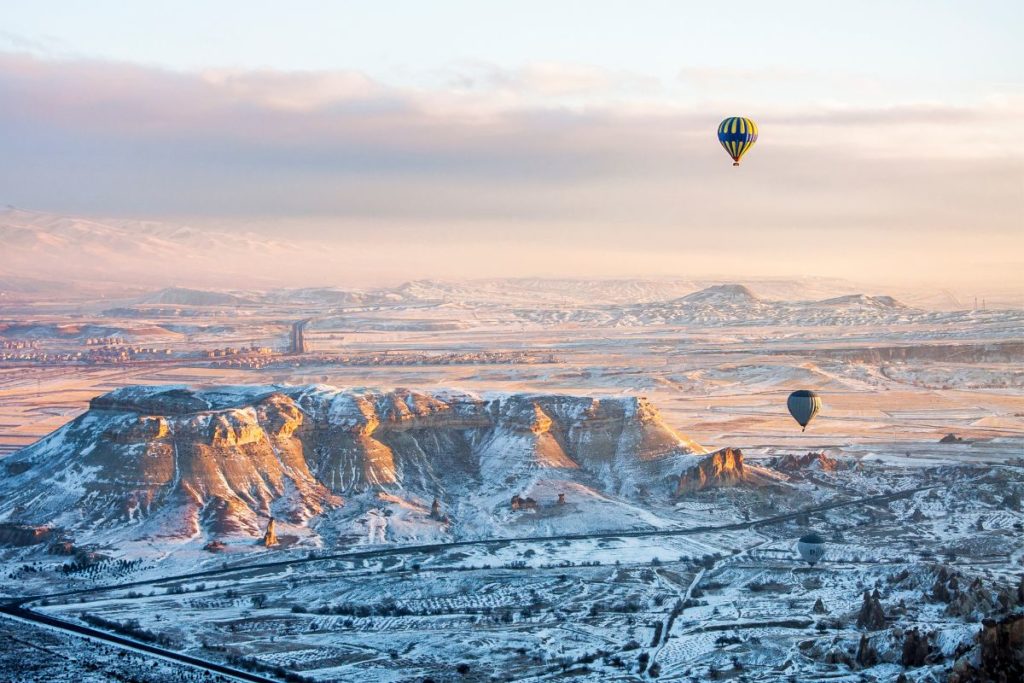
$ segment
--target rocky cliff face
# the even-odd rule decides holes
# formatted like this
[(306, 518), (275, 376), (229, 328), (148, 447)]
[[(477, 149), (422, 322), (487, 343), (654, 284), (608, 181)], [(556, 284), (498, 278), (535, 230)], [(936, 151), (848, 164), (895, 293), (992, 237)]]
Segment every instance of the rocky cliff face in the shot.
[(33, 446), (11, 457), (22, 465), (23, 473), (4, 482), (5, 498), (0, 514), (16, 519), (48, 519), (62, 526), (75, 527), (87, 522), (102, 524), (140, 523), (160, 516), (159, 535), (193, 536), (202, 528), (216, 534), (256, 534), (266, 524), (260, 520), (275, 514), (297, 524), (341, 503), (341, 498), (319, 482), (310, 470), (303, 445), (292, 437), (307, 419), (288, 397), (274, 392), (257, 398), (248, 404), (218, 405), (217, 399), (179, 389), (168, 391), (120, 390), (94, 400), (88, 413)]
[(748, 479), (742, 453), (739, 449), (724, 448), (703, 458), (682, 473), (679, 479), (677, 490), (677, 495), (712, 488), (737, 485)]
[(976, 645), (967, 653), (956, 661), (948, 678), (949, 683), (969, 683), (995, 681), (1017, 681), (1024, 680), (1024, 614), (1007, 615), (1000, 620), (984, 619), (980, 632), (976, 635)]
[(1024, 615), (1004, 617), (1001, 621), (987, 620), (983, 623), (983, 628), (978, 638), (981, 649), (980, 664), (981, 671), (996, 681), (1000, 675), (1006, 680), (1020, 680), (1024, 675)]
[(239, 534), (260, 537), (271, 516), (285, 523), (302, 524), (325, 511), (342, 505), (342, 496), (372, 490), (410, 491), (432, 496), (451, 490), (516, 491), (539, 472), (560, 472), (607, 491), (631, 491), (641, 484), (674, 481), (682, 459), (706, 452), (665, 425), (652, 405), (640, 398), (592, 398), (526, 394), (484, 396), (453, 392), (430, 394), (407, 391), (345, 391), (321, 385), (302, 387), (232, 387), (198, 391), (180, 387), (127, 387), (93, 399), (89, 412), (32, 446), (9, 457), (19, 473), (0, 482), (0, 521), (55, 524), (67, 528), (139, 525), (143, 533), (180, 537)]

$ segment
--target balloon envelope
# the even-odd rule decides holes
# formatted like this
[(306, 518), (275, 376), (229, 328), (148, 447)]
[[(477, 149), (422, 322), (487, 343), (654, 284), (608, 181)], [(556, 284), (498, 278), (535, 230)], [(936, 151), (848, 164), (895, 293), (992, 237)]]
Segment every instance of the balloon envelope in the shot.
[(806, 390), (799, 390), (792, 393), (787, 400), (787, 406), (789, 411), (798, 424), (805, 429), (810, 422), (819, 411), (822, 405), (820, 397), (812, 391)]
[(816, 533), (811, 533), (799, 538), (797, 545), (797, 549), (802, 559), (812, 565), (816, 564), (823, 556), (825, 548), (825, 542), (823, 538)]
[(743, 117), (729, 117), (721, 122), (718, 128), (718, 138), (723, 147), (734, 161), (734, 166), (738, 166), (741, 158), (753, 145), (756, 141), (758, 136), (758, 127), (751, 119)]

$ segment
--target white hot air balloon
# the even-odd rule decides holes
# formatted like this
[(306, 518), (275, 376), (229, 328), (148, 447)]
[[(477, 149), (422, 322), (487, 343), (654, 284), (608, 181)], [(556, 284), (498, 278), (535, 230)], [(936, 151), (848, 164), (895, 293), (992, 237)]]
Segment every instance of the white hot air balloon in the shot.
[(797, 545), (797, 549), (802, 559), (813, 566), (823, 557), (825, 549), (825, 540), (818, 534), (813, 532), (799, 538)]

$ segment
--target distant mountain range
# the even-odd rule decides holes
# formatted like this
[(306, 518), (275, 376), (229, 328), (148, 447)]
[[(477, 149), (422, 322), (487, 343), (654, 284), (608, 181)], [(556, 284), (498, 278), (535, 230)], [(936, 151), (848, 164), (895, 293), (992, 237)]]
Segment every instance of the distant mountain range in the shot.
[(752, 279), (748, 284), (756, 288), (760, 295), (755, 295), (747, 285), (703, 279), (569, 279), (547, 278), (496, 278), (492, 279), (450, 282), (434, 280), (419, 280), (405, 283), (394, 290), (413, 299), (444, 301), (454, 303), (497, 303), (513, 306), (529, 305), (539, 307), (612, 305), (658, 303), (680, 298), (706, 289), (708, 297), (744, 290), (751, 299), (765, 298), (783, 300), (823, 298), (856, 292), (858, 286), (842, 280), (827, 278), (775, 279)]
[(998, 311), (927, 311), (909, 306), (891, 296), (876, 296), (857, 294), (814, 300), (779, 301), (761, 298), (743, 284), (714, 285), (671, 301), (618, 305), (519, 308), (515, 313), (524, 320), (542, 325), (561, 325), (568, 324), (593, 327), (634, 327), (667, 325), (706, 327), (739, 326), (841, 326), (920, 324), (941, 324), (947, 322), (968, 322), (972, 320), (1000, 325), (1024, 323), (1024, 312), (1018, 310)]
[[(503, 280), (499, 281), (448, 283), (421, 281), (406, 283), (393, 289), (349, 290), (330, 288), (313, 288), (259, 292), (225, 292), (179, 288), (166, 289), (135, 299), (135, 307), (108, 311), (114, 317), (144, 316), (151, 305), (176, 305), (196, 308), (279, 305), (322, 307), (326, 313), (338, 309), (384, 306), (415, 308), (426, 306), (452, 306), (506, 311), (524, 320), (545, 325), (574, 324), (591, 326), (694, 325), (714, 326), (756, 324), (823, 325), (847, 325), (912, 323), (955, 314), (929, 312), (910, 307), (891, 296), (854, 294), (815, 300), (782, 301), (763, 298), (746, 285), (734, 283), (712, 285), (668, 300), (646, 300), (683, 284), (655, 283), (648, 289), (639, 281), (585, 281)], [(573, 298), (594, 291), (594, 298), (614, 299), (613, 290), (621, 287), (631, 292), (625, 298), (640, 297), (641, 303), (580, 303)], [(314, 326), (329, 328), (332, 320), (329, 313)]]
[[(393, 287), (359, 290), (327, 286), (283, 289), (291, 283), (345, 281), (348, 273), (337, 262), (345, 250), (315, 242), (236, 231), (224, 231), (143, 220), (85, 218), (12, 208), (0, 210), (0, 239), (5, 255), (0, 261), (0, 302), (54, 296), (85, 299), (134, 297), (135, 302), (175, 305), (227, 305), (234, 303), (298, 301), (326, 305), (372, 305), (410, 301), (472, 306), (541, 307), (636, 305), (673, 301), (707, 288), (706, 297), (739, 292), (731, 281), (702, 278), (497, 278), (460, 281), (412, 280)], [(777, 301), (827, 301), (850, 304), (866, 287), (836, 278), (802, 277), (794, 278), (740, 278), (749, 298)], [(947, 290), (906, 291), (893, 292), (914, 307), (948, 310), (970, 307)], [(990, 292), (989, 307), (1024, 306), (1024, 292)], [(883, 295), (861, 305), (886, 304)]]

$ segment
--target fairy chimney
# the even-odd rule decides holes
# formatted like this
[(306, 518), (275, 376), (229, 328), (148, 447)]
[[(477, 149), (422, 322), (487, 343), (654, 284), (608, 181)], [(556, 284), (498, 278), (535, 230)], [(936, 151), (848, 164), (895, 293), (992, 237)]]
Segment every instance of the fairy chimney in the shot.
[(270, 517), (266, 531), (262, 540), (262, 544), (267, 547), (271, 547), (278, 544), (278, 540), (275, 531), (275, 519)]

